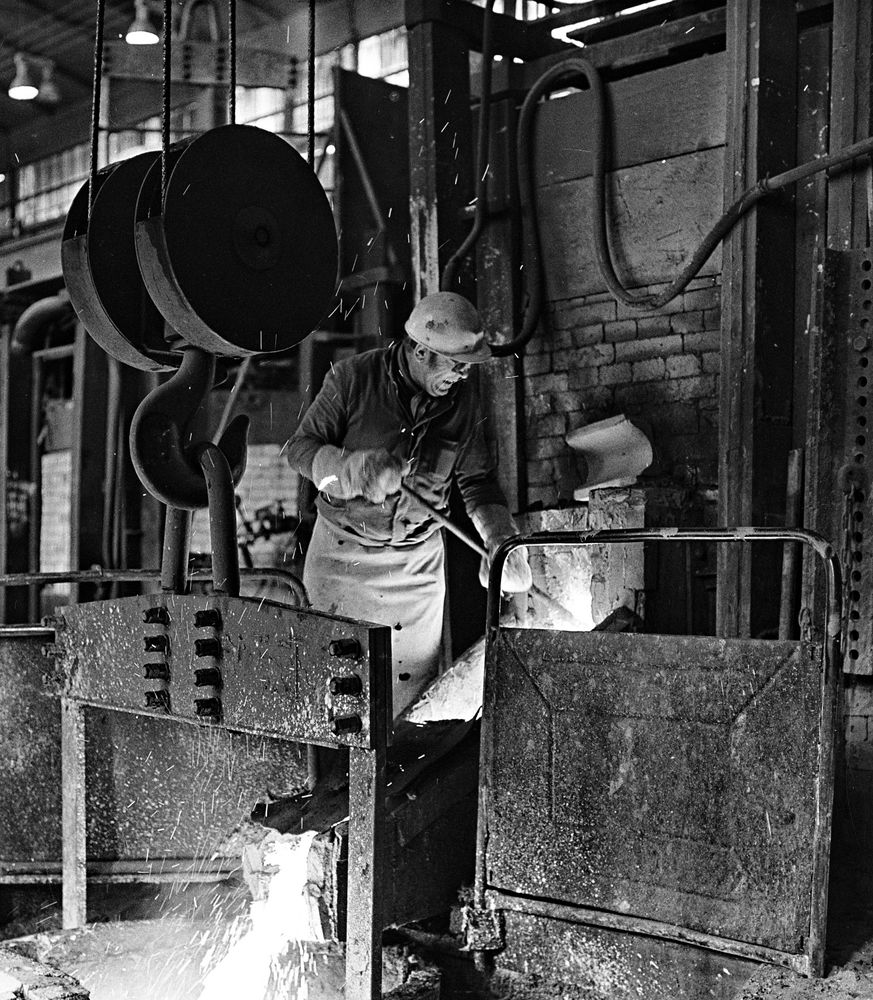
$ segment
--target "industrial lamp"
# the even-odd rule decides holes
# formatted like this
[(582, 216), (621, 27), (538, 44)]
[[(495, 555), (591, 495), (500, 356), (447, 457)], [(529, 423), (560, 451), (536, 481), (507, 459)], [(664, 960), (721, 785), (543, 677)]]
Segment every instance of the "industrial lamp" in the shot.
[[(53, 77), (54, 65), (52, 60), (37, 56), (17, 52), (14, 56), (16, 74), (8, 89), (8, 94), (11, 99), (22, 101), (38, 99), (41, 104), (57, 104), (60, 100), (60, 93)], [(34, 69), (41, 70), (41, 79), (37, 87), (32, 74)]]
[(14, 53), (14, 61), (16, 69), (15, 76), (8, 88), (8, 95), (11, 99), (21, 101), (34, 100), (37, 96), (39, 91), (32, 78), (28, 61), (23, 53)]
[(125, 41), (132, 45), (150, 45), (159, 43), (159, 34), (155, 26), (148, 4), (147, 0), (135, 0), (135, 17), (125, 36)]

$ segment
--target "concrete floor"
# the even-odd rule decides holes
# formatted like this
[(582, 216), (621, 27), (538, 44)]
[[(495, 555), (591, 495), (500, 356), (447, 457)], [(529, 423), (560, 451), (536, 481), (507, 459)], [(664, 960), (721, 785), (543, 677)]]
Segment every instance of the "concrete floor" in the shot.
[[(91, 1000), (201, 1000), (204, 968), (209, 968), (211, 950), (220, 952), (231, 936), (236, 921), (245, 916), (250, 898), (246, 887), (241, 882), (201, 887), (141, 886), (113, 887), (91, 893), (90, 926), (80, 931), (59, 931), (59, 899), (35, 903), (32, 912), (7, 925), (5, 937), (15, 934), (18, 942), (4, 942), (75, 977), (91, 990)], [(860, 884), (858, 869), (851, 865), (834, 873), (831, 885), (831, 910), (828, 931), (828, 975), (822, 980), (809, 980), (779, 968), (759, 967), (732, 995), (738, 1000), (873, 1000), (873, 887)], [(405, 939), (396, 934), (388, 934), (392, 947), (386, 954), (387, 990), (410, 978), (411, 971), (442, 970), (442, 1000), (481, 1000), (485, 995), (469, 954), (458, 951), (457, 941), (445, 933), (421, 932)], [(322, 974), (308, 985), (308, 1000), (330, 1000), (341, 996), (342, 958), (335, 946), (323, 946), (286, 960), (287, 989), (279, 994), (283, 1000), (294, 1000), (301, 979), (295, 972), (303, 965)], [(616, 1000), (599, 992), (582, 991), (570, 984), (525, 984), (517, 981), (505, 994), (516, 1000)], [(413, 996), (433, 996), (433, 978), (426, 990)], [(699, 1000), (709, 1000), (705, 990)]]

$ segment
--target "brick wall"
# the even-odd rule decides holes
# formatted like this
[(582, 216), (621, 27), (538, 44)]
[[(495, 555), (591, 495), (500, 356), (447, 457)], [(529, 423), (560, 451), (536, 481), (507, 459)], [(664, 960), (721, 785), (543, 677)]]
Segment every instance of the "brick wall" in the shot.
[[(650, 425), (658, 471), (682, 483), (716, 483), (720, 305), (720, 280), (715, 276), (695, 279), (685, 292), (659, 311), (645, 313), (618, 303), (608, 292), (551, 302), (544, 318), (544, 332), (530, 343), (525, 360), (529, 501), (549, 507), (562, 499), (570, 500), (580, 479), (573, 454), (564, 438), (570, 430), (621, 413)], [(656, 285), (648, 290), (658, 291), (664, 286)]]

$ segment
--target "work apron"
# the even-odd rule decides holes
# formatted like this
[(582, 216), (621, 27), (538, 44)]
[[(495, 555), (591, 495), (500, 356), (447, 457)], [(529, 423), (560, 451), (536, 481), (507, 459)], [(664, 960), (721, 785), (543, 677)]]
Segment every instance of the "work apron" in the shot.
[(441, 530), (419, 544), (401, 547), (362, 545), (341, 534), (322, 517), (318, 516), (307, 551), (303, 579), (312, 607), (316, 610), (389, 626), (392, 630), (392, 662), (393, 716), (399, 715), (438, 673), (441, 653), (445, 594), (444, 546)]

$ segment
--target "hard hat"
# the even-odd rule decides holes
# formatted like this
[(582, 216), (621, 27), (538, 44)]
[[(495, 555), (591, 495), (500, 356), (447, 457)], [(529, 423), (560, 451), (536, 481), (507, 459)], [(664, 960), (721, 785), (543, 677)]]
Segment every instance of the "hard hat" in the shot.
[(442, 291), (423, 297), (412, 311), (404, 327), (410, 339), (436, 353), (459, 363), (480, 363), (490, 360), (493, 356), (489, 346), (486, 342), (478, 312), (469, 300), (456, 293)]

